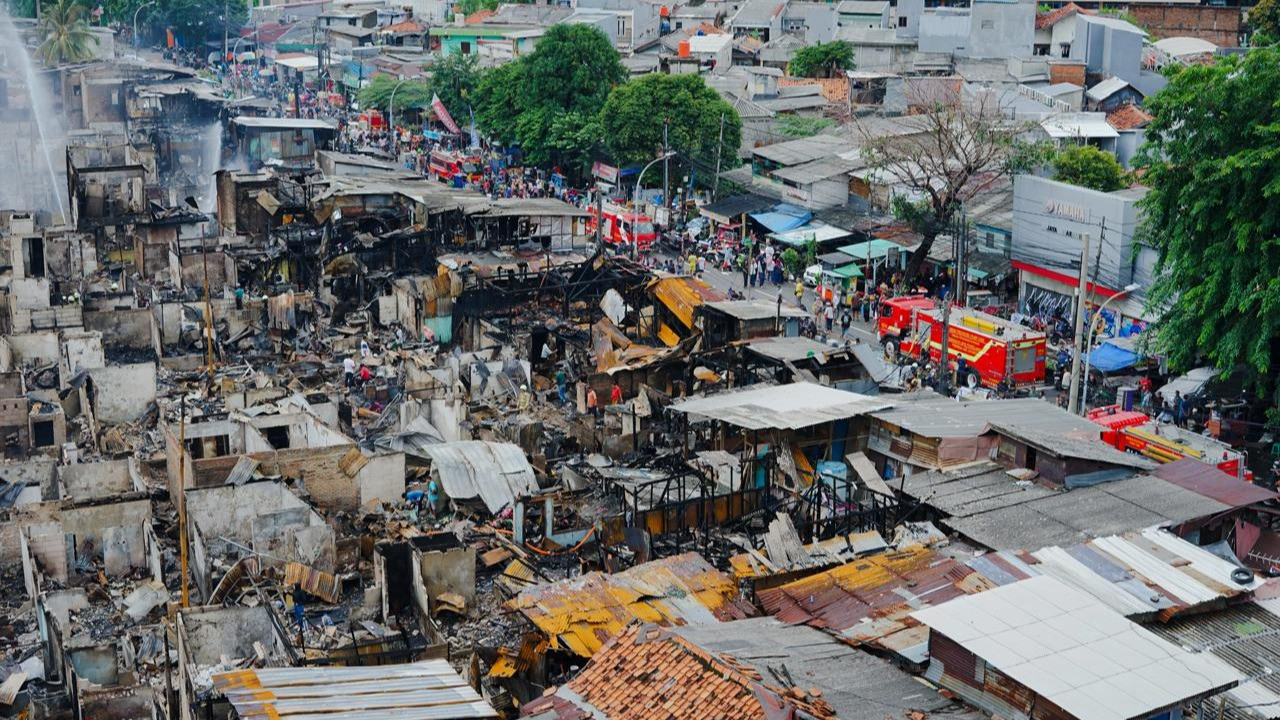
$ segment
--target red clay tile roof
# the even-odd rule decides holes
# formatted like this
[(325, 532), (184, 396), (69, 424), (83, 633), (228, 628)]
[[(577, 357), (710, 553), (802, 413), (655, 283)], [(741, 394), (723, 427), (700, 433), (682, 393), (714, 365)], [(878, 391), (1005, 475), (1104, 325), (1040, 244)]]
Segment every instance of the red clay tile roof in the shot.
[(1075, 13), (1081, 13), (1091, 15), (1095, 13), (1082, 7), (1072, 2), (1070, 2), (1065, 5), (1052, 11), (1038, 15), (1036, 19), (1035, 26), (1038, 30), (1052, 26), (1061, 20)]
[(823, 700), (803, 688), (782, 689), (763, 679), (758, 672), (726, 655), (712, 653), (652, 623), (634, 622), (610, 640), (566, 687), (571, 693), (542, 697), (522, 707), (522, 716), (571, 720), (592, 717), (576, 702), (578, 698), (610, 720), (664, 720), (673, 719), (762, 720), (808, 715), (817, 718), (836, 718), (833, 709)]
[(496, 11), (482, 10), (467, 16), (464, 20), (465, 24), (479, 24), (496, 15)]
[(1136, 106), (1131, 104), (1127, 104), (1111, 112), (1107, 117), (1107, 122), (1117, 130), (1127, 130), (1142, 127), (1152, 120), (1152, 116)]
[(401, 22), (387, 26), (381, 29), (381, 33), (419, 33), (425, 30), (425, 26), (418, 24), (411, 20), (406, 20)]
[(822, 96), (826, 101), (842, 103), (848, 100), (850, 88), (850, 81), (848, 77), (828, 78), (803, 78), (786, 77), (778, 79), (778, 86), (813, 85), (818, 85)]

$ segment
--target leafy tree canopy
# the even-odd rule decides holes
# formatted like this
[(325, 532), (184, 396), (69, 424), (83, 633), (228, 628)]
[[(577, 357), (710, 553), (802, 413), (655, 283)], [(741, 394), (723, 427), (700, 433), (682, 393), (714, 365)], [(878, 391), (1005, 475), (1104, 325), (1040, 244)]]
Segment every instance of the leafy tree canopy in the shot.
[(49, 67), (92, 59), (98, 41), (90, 31), (86, 19), (89, 9), (77, 0), (58, 0), (43, 7), (39, 26), (42, 40), (37, 50), (38, 57)]
[(627, 79), (627, 72), (610, 40), (596, 28), (583, 24), (558, 24), (549, 28), (532, 53), (519, 60), (525, 69), (521, 86), (522, 106), (529, 108), (546, 108), (559, 112), (598, 113), (611, 89)]
[(842, 71), (854, 69), (854, 57), (852, 45), (845, 41), (833, 41), (826, 43), (819, 43), (799, 49), (795, 54), (789, 66), (790, 74), (800, 77), (819, 77), (828, 78), (838, 76)]
[(560, 24), (549, 28), (532, 53), (513, 62), (478, 73), (469, 92), (478, 123), (491, 137), (507, 143), (518, 142), (530, 164), (550, 164), (579, 169), (586, 167), (600, 147), (603, 132), (599, 118), (601, 109), (614, 86), (626, 81), (627, 73), (609, 39), (592, 26)]
[(362, 108), (375, 108), (386, 112), (390, 107), (390, 103), (394, 100), (395, 111), (399, 112), (411, 107), (426, 107), (432, 99), (432, 91), (429, 83), (422, 81), (401, 81), (389, 75), (379, 75), (374, 77), (366, 87), (360, 90), (358, 98)]
[(1254, 31), (1250, 41), (1252, 46), (1265, 46), (1275, 44), (1280, 38), (1280, 6), (1277, 6), (1276, 0), (1260, 0), (1257, 4), (1248, 11), (1248, 21)]
[[(1148, 299), (1153, 310), (1164, 313), (1157, 327), (1156, 342), (1175, 368), (1186, 369), (1207, 360), (1225, 373), (1244, 363), (1251, 371), (1259, 390), (1276, 406), (1280, 376), (1273, 370), (1280, 357), (1280, 107), (1280, 50), (1267, 48), (1225, 58), (1210, 66), (1193, 65), (1175, 70), (1167, 87), (1146, 103), (1153, 116), (1137, 161), (1151, 190), (1140, 203), (1145, 212), (1143, 239), (1160, 253)], [(1280, 420), (1274, 407), (1272, 421)]]
[(1076, 145), (1058, 152), (1053, 160), (1055, 180), (1108, 193), (1120, 189), (1126, 186), (1126, 173), (1114, 156), (1093, 146), (1085, 145)]
[(442, 59), (430, 68), (431, 74), (430, 90), (438, 95), (447, 109), (461, 123), (469, 116), (468, 112), (472, 107), (472, 98), (480, 77), (479, 56), (471, 54), (453, 54)]
[[(698, 161), (714, 163), (718, 156), (727, 168), (735, 164), (741, 137), (741, 121), (736, 111), (697, 75), (650, 74), (633, 80), (614, 89), (604, 104), (602, 119), (606, 147), (619, 164), (629, 164), (650, 160), (662, 151), (664, 124), (667, 130), (667, 146), (672, 150)], [(720, 140), (723, 117), (723, 146)]]

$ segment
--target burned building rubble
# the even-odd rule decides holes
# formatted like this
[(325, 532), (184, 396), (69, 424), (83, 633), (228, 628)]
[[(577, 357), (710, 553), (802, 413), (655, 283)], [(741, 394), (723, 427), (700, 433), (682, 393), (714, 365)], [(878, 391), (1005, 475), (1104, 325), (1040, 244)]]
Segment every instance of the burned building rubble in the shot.
[[(1219, 614), (1254, 618), (1225, 643), (1266, 642), (1273, 629), (1276, 494), (1190, 460), (1160, 467), (1102, 444), (1103, 428), (1034, 400), (946, 402), (926, 393), (892, 393), (879, 349), (800, 336), (805, 313), (776, 298), (744, 300), (693, 274), (663, 270), (604, 246), (590, 229), (588, 207), (552, 198), (495, 198), (444, 185), (373, 156), (338, 151), (330, 122), (268, 116), (177, 67), (141, 62), (83, 65), (63, 73), (61, 95), (71, 128), (65, 152), (67, 207), (62, 218), (20, 207), (0, 210), (0, 671), (0, 717), (195, 720), (324, 715), (404, 718), (646, 718), (643, 701), (658, 694), (682, 706), (670, 715), (792, 718), (1065, 717), (1088, 702), (1063, 696), (1041, 675), (1006, 673), (1001, 648), (965, 633), (963, 620), (1006, 596), (1051, 598), (1059, 583), (1107, 630), (1183, 638), (1178, 651), (1213, 671), (1213, 682), (1155, 693), (1133, 718), (1216, 707), (1245, 718), (1280, 686), (1205, 636)], [(1065, 712), (1036, 715), (1035, 697)]]

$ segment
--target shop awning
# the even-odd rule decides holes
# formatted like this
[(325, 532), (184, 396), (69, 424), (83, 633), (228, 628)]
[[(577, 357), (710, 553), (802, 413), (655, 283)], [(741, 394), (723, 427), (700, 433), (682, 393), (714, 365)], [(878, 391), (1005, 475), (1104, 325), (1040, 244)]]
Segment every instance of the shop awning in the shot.
[(1104, 342), (1101, 346), (1095, 347), (1093, 351), (1088, 354), (1090, 368), (1106, 373), (1117, 371), (1133, 366), (1139, 362), (1141, 355), (1133, 351), (1120, 347), (1109, 342)]
[(836, 275), (845, 278), (859, 278), (864, 276), (861, 267), (857, 263), (852, 263), (833, 269), (831, 272)]
[(892, 249), (903, 250), (902, 246), (890, 241), (881, 239), (873, 239), (868, 241), (838, 248), (839, 251), (860, 261), (873, 260), (878, 260), (887, 256)]
[(784, 244), (795, 247), (802, 247), (811, 240), (821, 243), (845, 237), (850, 234), (845, 230), (814, 220), (789, 231), (769, 233), (770, 237)]
[(812, 214), (803, 208), (785, 203), (776, 204), (770, 211), (750, 214), (750, 217), (760, 223), (772, 233), (783, 233), (803, 226), (812, 219)]

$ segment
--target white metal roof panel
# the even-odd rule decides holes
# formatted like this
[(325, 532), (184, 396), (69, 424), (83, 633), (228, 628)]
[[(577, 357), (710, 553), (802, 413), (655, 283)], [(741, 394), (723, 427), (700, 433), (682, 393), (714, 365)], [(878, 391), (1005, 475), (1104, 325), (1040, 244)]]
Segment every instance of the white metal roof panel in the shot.
[[(1008, 676), (1058, 705), (1079, 720), (1108, 720), (1146, 716), (1189, 700), (1236, 686), (1244, 676), (1216, 658), (1187, 652), (1133, 623), (1089, 595), (1050, 576), (1038, 576), (912, 613), (917, 620), (965, 647)], [(1027, 614), (1012, 611), (1035, 606), (1056, 608), (1064, 622), (1051, 623), (1043, 619), (1026, 620)], [(1028, 641), (1051, 651), (1033, 658), (1023, 649)], [(1090, 663), (1090, 659), (1104, 658), (1106, 662)], [(1017, 635), (1020, 645), (1009, 641)]]
[(533, 470), (522, 450), (514, 444), (482, 441), (464, 441), (424, 447), (424, 451), (431, 457), (433, 474), (438, 477), (445, 493), (452, 499), (467, 500), (479, 497), (491, 513), (495, 513), (512, 504), (515, 498), (536, 492), (538, 488)]
[(892, 403), (877, 398), (806, 382), (778, 386), (754, 387), (743, 390), (687, 400), (672, 405), (671, 409), (699, 420), (718, 420), (747, 429), (798, 429), (832, 421), (842, 420), (891, 407)]
[(1062, 113), (1048, 117), (1041, 122), (1041, 126), (1051, 138), (1119, 138), (1119, 133), (1107, 122), (1105, 113), (1080, 112), (1078, 113)]

